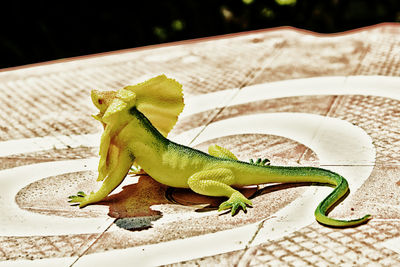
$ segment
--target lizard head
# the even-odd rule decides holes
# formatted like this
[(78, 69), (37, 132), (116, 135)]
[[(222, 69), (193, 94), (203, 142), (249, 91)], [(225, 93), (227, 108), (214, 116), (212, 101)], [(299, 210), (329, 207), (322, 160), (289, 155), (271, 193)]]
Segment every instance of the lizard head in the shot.
[(99, 110), (101, 114), (104, 114), (106, 110), (112, 101), (115, 97), (116, 93), (115, 91), (104, 91), (92, 90), (91, 93), (91, 98), (93, 103)]
[(103, 123), (103, 126), (109, 122), (114, 115), (121, 111), (131, 107), (135, 105), (136, 96), (134, 92), (125, 89), (121, 89), (117, 91), (102, 91), (92, 90), (91, 95), (92, 101), (95, 106), (99, 109), (99, 113), (97, 115), (93, 115), (93, 117)]

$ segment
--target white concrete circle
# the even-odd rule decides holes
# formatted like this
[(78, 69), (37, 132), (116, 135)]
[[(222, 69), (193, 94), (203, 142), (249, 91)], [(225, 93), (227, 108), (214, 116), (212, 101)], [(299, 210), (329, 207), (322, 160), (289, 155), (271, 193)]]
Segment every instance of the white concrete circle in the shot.
[[(271, 113), (241, 116), (212, 123), (206, 127), (193, 129), (174, 137), (174, 141), (187, 144), (194, 136), (198, 136), (192, 145), (225, 135), (252, 133), (272, 134), (292, 139), (309, 147), (318, 155), (322, 165), (347, 177), (353, 194), (369, 176), (375, 162), (375, 149), (370, 138), (362, 129), (342, 120), (310, 114), (298, 113)], [(97, 159), (58, 161), (22, 166), (0, 171), (0, 209), (10, 211), (6, 216), (2, 216), (2, 223), (0, 227), (0, 236), (54, 235), (98, 232), (112, 222), (107, 219), (65, 218), (31, 213), (20, 209), (14, 199), (18, 190), (39, 179), (71, 172), (96, 169)], [(380, 96), (400, 100), (400, 78), (376, 76), (356, 76), (352, 77), (323, 77), (293, 80), (262, 84), (238, 89), (232, 89), (190, 98), (186, 100), (186, 107), (183, 116), (190, 116), (196, 113), (214, 109), (221, 105), (215, 102), (215, 96), (229, 98), (229, 106), (282, 97), (310, 95), (352, 95), (356, 94)], [(154, 265), (185, 260), (217, 254), (244, 248), (252, 238), (261, 222), (216, 233), (151, 245), (86, 255), (77, 261), (77, 265), (88, 266), (96, 262), (113, 263), (116, 258), (131, 265), (135, 263)], [(268, 240), (279, 238), (310, 224), (314, 221), (313, 212), (316, 206), (332, 189), (320, 187), (314, 187), (309, 189), (299, 198), (263, 222), (262, 227), (252, 244), (253, 246)], [(5, 156), (51, 149), (55, 147), (60, 148), (84, 146), (89, 147), (98, 146), (99, 134), (85, 135), (33, 138), (0, 142), (0, 156)], [(294, 216), (300, 207), (303, 211), (303, 218)], [(338, 166), (328, 166), (333, 164), (352, 165), (352, 167)], [(195, 248), (190, 244), (199, 244)]]

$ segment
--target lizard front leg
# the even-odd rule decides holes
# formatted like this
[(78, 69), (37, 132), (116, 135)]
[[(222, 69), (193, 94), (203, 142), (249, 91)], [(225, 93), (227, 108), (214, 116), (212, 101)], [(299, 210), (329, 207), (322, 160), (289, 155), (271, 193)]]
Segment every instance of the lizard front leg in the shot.
[(125, 149), (120, 149), (112, 143), (110, 147), (112, 159), (108, 159), (113, 162), (111, 170), (108, 173), (106, 178), (105, 178), (101, 187), (97, 192), (92, 192), (88, 195), (87, 195), (81, 191), (77, 193), (77, 195), (69, 197), (71, 203), (79, 203), (79, 207), (85, 207), (86, 205), (100, 201), (106, 197), (110, 193), (121, 183), (129, 171), (133, 161), (133, 158), (129, 151)]
[(239, 207), (246, 211), (246, 205), (252, 205), (252, 202), (249, 200), (238, 191), (231, 187), (231, 185), (235, 184), (235, 179), (234, 175), (231, 170), (224, 168), (217, 168), (219, 169), (214, 169), (198, 172), (192, 175), (188, 180), (188, 184), (190, 188), (195, 192), (203, 195), (212, 196), (223, 196), (228, 197), (228, 200), (222, 203), (219, 207), (219, 211), (227, 209), (231, 209), (232, 216), (234, 215)]

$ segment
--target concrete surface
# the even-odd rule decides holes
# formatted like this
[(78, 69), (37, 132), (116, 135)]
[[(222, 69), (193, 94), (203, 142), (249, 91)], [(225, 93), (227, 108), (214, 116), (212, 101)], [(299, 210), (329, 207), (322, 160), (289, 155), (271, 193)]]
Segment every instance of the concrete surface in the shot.
[[(400, 266), (400, 24), (382, 24), (373, 27), (336, 35), (320, 35), (291, 28), (281, 28), (102, 54), (4, 70), (0, 72), (0, 165), (0, 258), (2, 266), (110, 266), (182, 265), (293, 266), (330, 266), (335, 265), (358, 266)], [(130, 176), (103, 202), (80, 209), (69, 205), (66, 198), (79, 190), (88, 191), (96, 188), (97, 153), (101, 127), (90, 115), (96, 112), (90, 101), (90, 89), (114, 89), (144, 80), (161, 73), (174, 78), (183, 84), (186, 107), (170, 137), (177, 142), (205, 150), (209, 144), (217, 143), (230, 149), (242, 160), (259, 157), (270, 158), (272, 165), (305, 166), (320, 166), (339, 173), (348, 179), (352, 193), (330, 213), (337, 218), (355, 218), (370, 212), (374, 218), (365, 225), (347, 229), (326, 228), (315, 222), (313, 212), (318, 203), (330, 192), (332, 188), (304, 185), (268, 185), (243, 189), (244, 193), (252, 197), (254, 207), (233, 217), (215, 210), (222, 199), (199, 196), (187, 190), (172, 189), (159, 184), (147, 176)]]

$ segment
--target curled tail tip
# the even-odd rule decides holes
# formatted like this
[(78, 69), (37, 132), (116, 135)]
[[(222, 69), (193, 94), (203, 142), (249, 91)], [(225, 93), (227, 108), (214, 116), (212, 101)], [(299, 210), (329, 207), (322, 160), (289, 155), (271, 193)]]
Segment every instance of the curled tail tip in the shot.
[(358, 219), (358, 223), (354, 224), (356, 225), (360, 225), (366, 223), (372, 219), (372, 215), (368, 214), (362, 217), (363, 218)]
[(321, 214), (316, 215), (316, 220), (321, 224), (329, 227), (338, 228), (354, 227), (357, 226), (367, 223), (368, 221), (372, 219), (372, 215), (368, 214), (358, 219), (350, 220), (339, 220), (330, 218), (325, 215)]
[(369, 214), (366, 215), (360, 219), (364, 221), (368, 221), (374, 218), (373, 217), (373, 216)]

